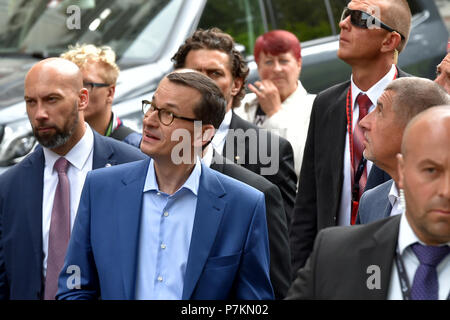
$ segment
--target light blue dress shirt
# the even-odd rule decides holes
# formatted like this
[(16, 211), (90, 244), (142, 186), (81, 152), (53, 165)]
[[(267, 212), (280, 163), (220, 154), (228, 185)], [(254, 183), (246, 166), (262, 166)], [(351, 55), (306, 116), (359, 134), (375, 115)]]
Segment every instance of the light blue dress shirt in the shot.
[(201, 164), (199, 159), (191, 174), (184, 184), (172, 196), (159, 191), (155, 173), (153, 160), (151, 160), (149, 166), (143, 192), (143, 203), (141, 215), (137, 273), (136, 278), (136, 299), (153, 300), (169, 300), (182, 298), (184, 279), (192, 232), (197, 202), (197, 196), (201, 173)]

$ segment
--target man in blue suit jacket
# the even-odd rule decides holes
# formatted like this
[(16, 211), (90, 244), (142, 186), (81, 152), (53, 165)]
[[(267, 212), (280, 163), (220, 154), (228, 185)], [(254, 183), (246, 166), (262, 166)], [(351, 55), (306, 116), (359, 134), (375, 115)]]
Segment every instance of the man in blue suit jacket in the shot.
[[(50, 177), (46, 172), (50, 154), (56, 156), (63, 155), (69, 159), (79, 157), (80, 145), (86, 142), (86, 137), (90, 135), (92, 143), (92, 159), (88, 159), (83, 166), (85, 170), (100, 168), (147, 158), (142, 152), (126, 144), (97, 134), (84, 122), (83, 109), (87, 105), (88, 97), (86, 89), (82, 89), (82, 78), (77, 67), (70, 62), (60, 59), (48, 59), (35, 65), (27, 76), (25, 93), (27, 102), (27, 110), (34, 133), (41, 144), (36, 150), (19, 163), (0, 176), (0, 299), (40, 299), (44, 297), (44, 268), (48, 267), (45, 259), (46, 245), (44, 240), (45, 218), (45, 204), (51, 202), (49, 193), (43, 193)], [(79, 176), (78, 181), (69, 180), (71, 188), (76, 189), (73, 183), (78, 182), (80, 189), (84, 180), (83, 171), (73, 166), (70, 170)], [(38, 76), (39, 82), (34, 81), (34, 76)], [(72, 199), (76, 204), (78, 199)], [(85, 149), (89, 150), (89, 143)], [(40, 77), (45, 73), (46, 77)]]
[(59, 281), (57, 299), (181, 299), (274, 299), (269, 274), (269, 254), (264, 195), (256, 189), (213, 170), (202, 164), (199, 159), (202, 147), (208, 144), (222, 120), (225, 112), (225, 98), (212, 80), (198, 72), (181, 71), (170, 74), (162, 80), (151, 101), (143, 101), (144, 122), (141, 148), (151, 159), (88, 173), (73, 232)]
[(404, 210), (400, 206), (400, 193), (398, 189), (397, 155), (401, 150), (401, 140), (406, 126), (411, 119), (420, 112), (437, 105), (450, 104), (450, 96), (437, 84), (431, 80), (414, 77), (396, 79), (388, 85), (379, 99), (375, 110), (360, 121), (360, 125), (363, 129), (366, 138), (364, 156), (389, 174), (393, 179), (389, 180), (366, 192), (362, 195), (358, 211), (357, 224), (365, 224), (400, 213)]

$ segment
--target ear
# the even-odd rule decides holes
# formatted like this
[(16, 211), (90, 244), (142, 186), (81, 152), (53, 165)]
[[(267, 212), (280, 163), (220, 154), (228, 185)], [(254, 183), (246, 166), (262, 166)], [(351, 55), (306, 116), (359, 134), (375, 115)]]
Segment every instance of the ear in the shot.
[(397, 32), (389, 32), (384, 39), (382, 43), (381, 51), (384, 52), (391, 52), (398, 48), (398, 45), (399, 47), (401, 41), (401, 37), (399, 33)]
[(113, 85), (108, 88), (107, 97), (107, 102), (110, 104), (112, 104), (114, 97), (115, 91), (115, 87), (116, 89), (115, 85)]
[(203, 125), (202, 128), (202, 146), (204, 146), (207, 142), (211, 141), (214, 136), (216, 131), (213, 125), (209, 124), (207, 125)]
[(233, 86), (231, 90), (231, 93), (234, 98), (240, 91), (244, 83), (244, 80), (241, 78), (236, 78), (234, 79), (233, 80)]
[(86, 88), (82, 88), (79, 92), (78, 100), (79, 98), (78, 109), (80, 111), (84, 111), (87, 107), (89, 103), (89, 92)]
[(402, 154), (398, 153), (396, 156), (398, 161), (396, 162), (398, 163), (397, 167), (397, 171), (399, 179), (398, 184), (399, 189), (403, 189), (404, 185), (404, 159)]
[(300, 75), (302, 67), (302, 57), (301, 57), (297, 60), (298, 74)]

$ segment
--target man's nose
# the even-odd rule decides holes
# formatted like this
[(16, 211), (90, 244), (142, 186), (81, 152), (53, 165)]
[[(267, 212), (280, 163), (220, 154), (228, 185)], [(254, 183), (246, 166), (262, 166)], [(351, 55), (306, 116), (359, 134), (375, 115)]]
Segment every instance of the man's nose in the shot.
[(47, 108), (44, 107), (41, 102), (37, 102), (36, 109), (36, 111), (35, 116), (36, 120), (41, 120), (48, 119), (48, 112)]
[(144, 115), (143, 122), (144, 125), (153, 126), (157, 126), (159, 123), (158, 113), (160, 113), (156, 109), (152, 111), (148, 110), (146, 114)]

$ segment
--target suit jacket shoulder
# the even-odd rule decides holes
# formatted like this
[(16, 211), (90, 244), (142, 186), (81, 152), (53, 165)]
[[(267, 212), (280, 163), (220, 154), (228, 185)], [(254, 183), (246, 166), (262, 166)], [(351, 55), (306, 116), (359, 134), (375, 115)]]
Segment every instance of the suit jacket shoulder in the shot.
[[(289, 226), (290, 224), (297, 186), (297, 177), (294, 165), (294, 155), (292, 146), (287, 140), (265, 129), (262, 129), (247, 121), (241, 118), (233, 112), (232, 119), (230, 125), (230, 131), (227, 136), (224, 151), (224, 156), (247, 169), (267, 179), (278, 187), (281, 193), (283, 198), (287, 221)], [(244, 134), (242, 137), (236, 134), (239, 129), (243, 130)], [(227, 144), (232, 144), (234, 150), (227, 149)], [(245, 159), (239, 154), (245, 150)]]
[[(332, 227), (320, 231), (315, 242), (313, 251), (304, 268), (300, 269), (295, 280), (288, 293), (288, 299), (350, 299), (354, 300), (363, 299), (386, 299), (389, 287), (393, 260), (397, 244), (400, 216), (396, 216), (365, 225), (342, 227)], [(379, 271), (379, 288), (372, 289), (368, 287), (367, 283), (374, 267)]]
[(112, 138), (103, 136), (97, 133), (93, 129), (94, 135), (94, 144), (93, 169), (101, 168), (108, 164), (110, 165), (114, 165), (148, 158), (148, 156), (143, 153), (138, 149), (126, 143), (116, 140)]
[(393, 183), (392, 179), (364, 192), (360, 200), (358, 213), (357, 224), (364, 224), (372, 222), (389, 216), (392, 208), (388, 196)]

